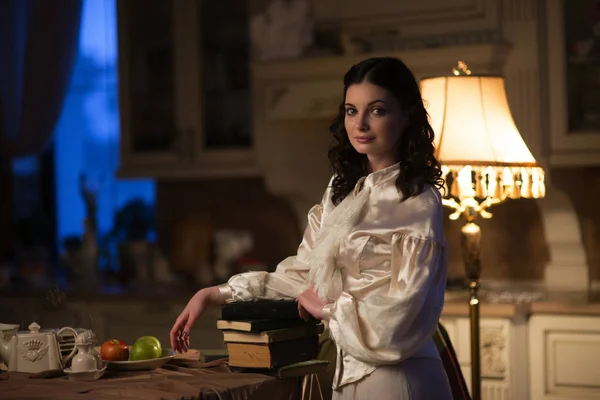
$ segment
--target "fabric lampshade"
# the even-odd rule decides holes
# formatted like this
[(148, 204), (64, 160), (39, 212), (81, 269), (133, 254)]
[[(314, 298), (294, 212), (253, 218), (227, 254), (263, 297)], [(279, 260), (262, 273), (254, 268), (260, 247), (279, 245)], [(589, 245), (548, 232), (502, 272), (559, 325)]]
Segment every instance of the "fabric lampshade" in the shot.
[(445, 174), (450, 174), (451, 186), (447, 188), (450, 194), (460, 198), (469, 197), (492, 198), (501, 201), (507, 198), (516, 198), (523, 197), (536, 198), (543, 197), (545, 192), (543, 169), (538, 166), (534, 157), (517, 129), (511, 114), (502, 77), (490, 76), (461, 75), (430, 78), (421, 80), (421, 91), (435, 135), (436, 156), (441, 163)]

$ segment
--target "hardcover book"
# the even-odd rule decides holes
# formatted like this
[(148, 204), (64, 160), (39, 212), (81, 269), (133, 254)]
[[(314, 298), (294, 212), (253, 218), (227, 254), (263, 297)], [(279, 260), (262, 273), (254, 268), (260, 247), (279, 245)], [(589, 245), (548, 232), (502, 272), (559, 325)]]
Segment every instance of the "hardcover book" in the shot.
[[(293, 299), (288, 299), (284, 300), (263, 300), (243, 302), (232, 302), (221, 305), (221, 319), (226, 320), (270, 319), (302, 320), (298, 312), (298, 303)], [(313, 317), (312, 320), (316, 321)]]
[(271, 369), (295, 363), (316, 359), (318, 355), (319, 341), (319, 337), (315, 335), (297, 339), (289, 340), (267, 344), (241, 343), (227, 343), (227, 347), (229, 355), (229, 365), (235, 367), (260, 368)]
[(258, 332), (274, 330), (294, 327), (312, 325), (316, 325), (316, 320), (308, 322), (301, 319), (293, 320), (263, 319), (251, 319), (247, 320), (217, 320), (217, 329), (222, 330), (233, 330), (247, 332)]
[(302, 325), (295, 327), (255, 332), (247, 332), (232, 330), (223, 330), (224, 342), (253, 343), (261, 343), (265, 344), (301, 338), (308, 336), (320, 335), (324, 330), (324, 324), (318, 324), (316, 325)]

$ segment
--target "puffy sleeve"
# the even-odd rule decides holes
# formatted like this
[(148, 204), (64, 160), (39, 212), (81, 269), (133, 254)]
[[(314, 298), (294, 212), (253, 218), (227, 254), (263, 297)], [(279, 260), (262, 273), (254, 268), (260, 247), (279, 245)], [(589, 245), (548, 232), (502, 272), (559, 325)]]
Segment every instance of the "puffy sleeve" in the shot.
[(343, 292), (336, 301), (327, 305), (324, 310), (324, 318), (329, 321), (329, 326), (333, 337), (341, 350), (360, 361), (376, 365), (395, 363), (408, 358), (420, 349), (431, 338), (440, 317), (444, 301), (444, 294), (446, 282), (446, 258), (444, 245), (434, 240), (396, 234), (392, 236), (390, 261), (362, 271), (360, 282)]
[(288, 257), (278, 264), (275, 272), (269, 273), (265, 271), (253, 271), (235, 275), (230, 278), (227, 283), (218, 286), (226, 301), (247, 301), (261, 299), (272, 299), (295, 298), (307, 287), (306, 282), (309, 269), (310, 254), (314, 246), (321, 223), (324, 205), (330, 195), (327, 189), (321, 203), (314, 206), (308, 211), (308, 223), (296, 255)]

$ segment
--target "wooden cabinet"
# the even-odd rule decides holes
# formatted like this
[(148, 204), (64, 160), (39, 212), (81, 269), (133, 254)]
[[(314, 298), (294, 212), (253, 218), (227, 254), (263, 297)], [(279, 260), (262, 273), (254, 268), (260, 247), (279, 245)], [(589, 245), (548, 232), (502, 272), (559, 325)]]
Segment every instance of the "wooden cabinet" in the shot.
[(529, 353), (531, 384), (530, 400), (572, 400), (600, 398), (600, 316), (537, 315), (533, 315), (530, 320), (529, 326)]
[(121, 136), (120, 176), (162, 178), (244, 176), (258, 175), (253, 153), (249, 104), (250, 100), (248, 15), (246, 2), (241, 0), (230, 2), (209, 2), (198, 0), (122, 0), (117, 2), (118, 24)]
[[(480, 323), (482, 394), (482, 400), (578, 400), (600, 398), (600, 315), (597, 303), (542, 302), (527, 304), (483, 304)], [(447, 302), (441, 319), (453, 344), (463, 373), (470, 388), (471, 382), (470, 327), (466, 304)]]
[(550, 142), (550, 163), (555, 166), (586, 165), (600, 165), (600, 4), (595, 0), (586, 0), (576, 1), (556, 0), (544, 2), (546, 9), (546, 45), (548, 80), (543, 87), (547, 87)]
[[(480, 324), (481, 353), (482, 400), (515, 400), (528, 398), (528, 385), (527, 362), (523, 356), (527, 348), (527, 323), (524, 319), (506, 318), (482, 318)], [(442, 317), (442, 322), (447, 330), (456, 352), (464, 376), (468, 386), (471, 387), (470, 327), (468, 317), (451, 317)]]

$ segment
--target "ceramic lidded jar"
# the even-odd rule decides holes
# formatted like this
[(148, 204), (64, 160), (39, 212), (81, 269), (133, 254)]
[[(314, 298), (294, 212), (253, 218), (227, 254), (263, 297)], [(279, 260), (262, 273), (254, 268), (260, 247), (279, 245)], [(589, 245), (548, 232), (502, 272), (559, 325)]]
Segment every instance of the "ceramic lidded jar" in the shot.
[(101, 368), (98, 364), (97, 359), (93, 353), (97, 353), (93, 348), (94, 343), (93, 336), (88, 333), (89, 331), (84, 331), (76, 336), (75, 343), (78, 350), (76, 355), (73, 358), (71, 362), (71, 372), (95, 371)]

